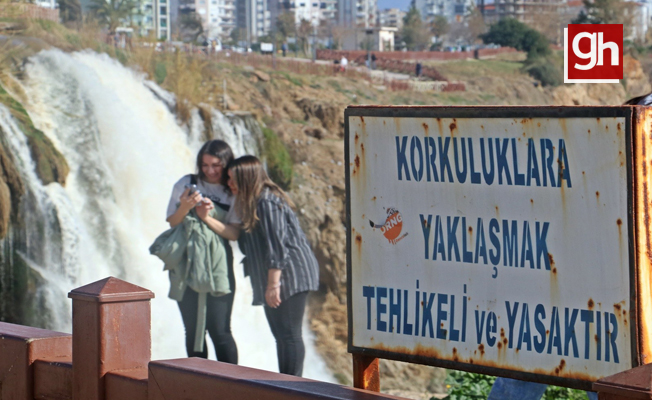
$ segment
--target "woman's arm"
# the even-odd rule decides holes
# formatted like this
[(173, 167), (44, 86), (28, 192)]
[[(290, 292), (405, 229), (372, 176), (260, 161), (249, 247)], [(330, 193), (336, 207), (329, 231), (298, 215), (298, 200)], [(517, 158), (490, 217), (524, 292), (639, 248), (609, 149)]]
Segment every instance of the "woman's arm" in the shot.
[(167, 219), (171, 227), (174, 227), (181, 223), (190, 210), (198, 204), (202, 200), (202, 196), (198, 191), (189, 196), (189, 189), (185, 189), (179, 198), (180, 202), (178, 207), (174, 214), (170, 215)]
[(278, 307), (281, 303), (280, 294), (281, 290), (280, 289), (281, 284), (280, 280), (282, 272), (282, 270), (278, 269), (269, 269), (268, 272), (267, 289), (266, 287), (265, 298), (267, 303), (270, 307), (274, 308)]
[(215, 207), (211, 201), (201, 203), (196, 209), (197, 215), (201, 220), (207, 224), (209, 228), (220, 236), (228, 240), (238, 240), (240, 233), (240, 229), (238, 225), (232, 224), (226, 224), (210, 216), (209, 212)]

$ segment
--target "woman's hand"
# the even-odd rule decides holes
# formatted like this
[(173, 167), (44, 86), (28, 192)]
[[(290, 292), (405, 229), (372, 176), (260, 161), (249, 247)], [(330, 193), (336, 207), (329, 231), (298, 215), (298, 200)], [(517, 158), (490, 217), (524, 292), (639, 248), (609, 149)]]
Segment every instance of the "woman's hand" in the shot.
[(212, 209), (214, 209), (214, 205), (212, 201), (210, 199), (204, 198), (196, 207), (195, 209), (198, 216), (201, 220), (205, 220)]
[(266, 302), (269, 306), (273, 308), (277, 308), (281, 303), (280, 295), (281, 289), (281, 278), (282, 270), (273, 268), (268, 270), (267, 289), (266, 287), (265, 298)]
[(202, 196), (197, 190), (194, 194), (189, 194), (190, 189), (185, 189), (180, 198), (180, 203), (179, 208), (182, 208), (186, 213), (188, 212), (199, 203), (202, 201)]
[(281, 304), (280, 293), (280, 283), (275, 286), (268, 285), (265, 294), (265, 299), (267, 304), (272, 308), (277, 308)]

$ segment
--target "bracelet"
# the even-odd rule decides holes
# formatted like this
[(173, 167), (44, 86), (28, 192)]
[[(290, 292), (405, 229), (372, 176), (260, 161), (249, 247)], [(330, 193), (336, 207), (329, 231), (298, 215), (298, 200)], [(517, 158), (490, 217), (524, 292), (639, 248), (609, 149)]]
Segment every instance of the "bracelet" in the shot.
[(267, 287), (268, 291), (269, 289), (273, 289), (280, 288), (281, 284), (279, 281), (276, 285), (268, 285)]

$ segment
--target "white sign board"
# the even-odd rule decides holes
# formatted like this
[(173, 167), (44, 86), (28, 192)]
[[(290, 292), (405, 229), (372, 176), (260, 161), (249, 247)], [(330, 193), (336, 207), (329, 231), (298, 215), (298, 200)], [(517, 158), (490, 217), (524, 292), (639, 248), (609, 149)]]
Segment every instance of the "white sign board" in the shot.
[(559, 116), (515, 117), (508, 111), (493, 112), (477, 110), (478, 117), (443, 110), (439, 118), (405, 109), (405, 116), (380, 109), (350, 108), (347, 112), (347, 134), (349, 221), (350, 349), (383, 357), (584, 387), (595, 380), (633, 367), (632, 332), (630, 320), (631, 270), (630, 235), (627, 116)]

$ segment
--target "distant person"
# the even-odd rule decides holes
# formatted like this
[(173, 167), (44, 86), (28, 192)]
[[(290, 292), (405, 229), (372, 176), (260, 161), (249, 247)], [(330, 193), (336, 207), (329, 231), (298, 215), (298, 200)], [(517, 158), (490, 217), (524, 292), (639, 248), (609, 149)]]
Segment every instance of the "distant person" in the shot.
[(348, 62), (347, 58), (344, 56), (343, 55), (340, 61), (340, 68), (342, 72), (345, 72), (346, 68), (347, 68)]
[[(540, 400), (549, 385), (546, 384), (538, 383), (536, 382), (524, 381), (508, 378), (498, 377), (495, 381), (487, 400)], [(586, 392), (586, 393), (589, 400), (598, 400), (597, 392)]]
[(282, 56), (285, 57), (286, 57), (286, 55), (288, 48), (287, 44), (284, 42), (281, 47), (282, 52)]
[(255, 156), (243, 156), (233, 161), (228, 167), (229, 187), (236, 197), (234, 205), (235, 211), (242, 221), (242, 232), (239, 240), (240, 248), (245, 256), (243, 262), (245, 271), (249, 275), (253, 290), (253, 305), (263, 305), (266, 317), (277, 345), (278, 364), (280, 373), (298, 376), (302, 376), (305, 351), (302, 335), (302, 325), (308, 292), (317, 290), (319, 282), (319, 266), (293, 209), (294, 205), (286, 193), (269, 178), (261, 162)]
[[(232, 149), (226, 142), (219, 140), (212, 140), (205, 143), (199, 151), (196, 160), (197, 175), (187, 174), (175, 183), (167, 210), (167, 220), (172, 228), (182, 223), (193, 208), (199, 219), (215, 233), (225, 239), (228, 279), (232, 293), (218, 297), (208, 295), (206, 301), (206, 328), (213, 342), (218, 361), (237, 364), (238, 360), (237, 347), (231, 332), (231, 315), (233, 306), (235, 287), (235, 277), (233, 269), (233, 253), (227, 240), (238, 240), (240, 220), (231, 209), (235, 198), (227, 187), (226, 165), (233, 159)], [(188, 357), (196, 357), (207, 358), (208, 354), (205, 342), (202, 351), (194, 351), (198, 310), (199, 293), (187, 286), (178, 302), (186, 333), (186, 348)], [(218, 207), (227, 212), (224, 222), (212, 218), (209, 213), (213, 207)]]
[(422, 65), (421, 61), (417, 61), (415, 68), (415, 74), (417, 78), (420, 78), (422, 74)]
[(376, 64), (377, 58), (375, 54), (373, 52), (371, 55), (371, 69), (374, 70), (376, 69)]

